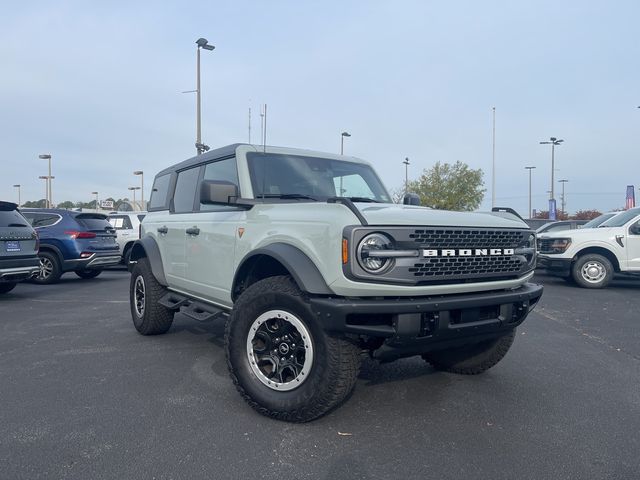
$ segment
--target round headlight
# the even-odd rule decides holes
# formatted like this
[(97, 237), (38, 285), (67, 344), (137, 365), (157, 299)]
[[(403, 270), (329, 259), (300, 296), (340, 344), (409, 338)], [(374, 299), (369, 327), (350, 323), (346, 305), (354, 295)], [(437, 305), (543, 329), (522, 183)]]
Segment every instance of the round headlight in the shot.
[(357, 250), (357, 256), (360, 266), (366, 271), (370, 273), (381, 273), (390, 263), (393, 260), (389, 257), (379, 256), (375, 253), (382, 253), (386, 250), (392, 249), (393, 245), (390, 239), (384, 235), (378, 233), (374, 233), (368, 235), (362, 239)]

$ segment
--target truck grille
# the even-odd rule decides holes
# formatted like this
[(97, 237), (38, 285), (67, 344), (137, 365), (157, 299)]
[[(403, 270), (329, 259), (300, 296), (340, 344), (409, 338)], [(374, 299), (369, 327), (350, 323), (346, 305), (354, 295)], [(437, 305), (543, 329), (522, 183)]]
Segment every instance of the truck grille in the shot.
[(423, 263), (417, 263), (408, 269), (416, 277), (453, 277), (483, 275), (498, 273), (504, 274), (515, 273), (519, 272), (522, 267), (522, 261), (515, 256), (509, 257), (464, 257), (454, 258), (448, 257), (429, 259)]
[(507, 230), (451, 229), (416, 229), (409, 236), (417, 244), (431, 248), (512, 248), (523, 242), (528, 236), (530, 232)]
[(550, 252), (551, 250), (551, 243), (552, 243), (551, 239), (544, 239), (540, 240), (539, 238), (537, 247), (539, 252), (543, 253)]

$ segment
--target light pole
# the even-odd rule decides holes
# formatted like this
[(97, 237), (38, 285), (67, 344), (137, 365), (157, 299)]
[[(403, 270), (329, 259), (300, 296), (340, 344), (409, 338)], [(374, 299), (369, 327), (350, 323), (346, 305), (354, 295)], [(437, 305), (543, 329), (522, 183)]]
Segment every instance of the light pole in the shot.
[(492, 107), (493, 126), (492, 129), (492, 208), (495, 207), (495, 127), (496, 111), (495, 107)]
[(407, 194), (408, 190), (408, 167), (410, 163), (409, 158), (407, 157), (404, 158), (406, 159), (402, 162), (405, 166), (405, 195)]
[(46, 176), (40, 176), (37, 178), (45, 180), (45, 208), (48, 208), (48, 195), (49, 191), (48, 187), (49, 183), (48, 184), (49, 176), (44, 175)]
[(529, 205), (528, 212), (529, 218), (532, 218), (532, 203), (531, 199), (532, 187), (532, 170), (536, 168), (535, 166), (527, 166), (525, 167), (529, 172), (529, 198), (528, 196), (529, 201)]
[(347, 137), (351, 137), (351, 135), (347, 132), (345, 131), (341, 133), (341, 147), (340, 154), (343, 155), (344, 149), (344, 138)]
[(98, 208), (98, 192), (96, 191), (92, 192), (91, 193), (96, 196), (95, 201), (95, 209), (97, 212)]
[(564, 217), (565, 211), (565, 204), (566, 206), (565, 199), (565, 184), (569, 181), (566, 179), (562, 179), (557, 182), (562, 183), (562, 189), (561, 204), (561, 208), (562, 214)]
[(555, 146), (561, 145), (565, 141), (551, 136), (549, 141), (541, 141), (540, 144), (551, 144), (551, 184), (550, 199), (553, 200), (554, 198), (554, 172), (555, 168), (554, 163), (554, 152)]
[(19, 184), (14, 184), (13, 187), (16, 188), (17, 188), (18, 194), (18, 208), (21, 204), (21, 194), (20, 189), (21, 185)]
[(138, 186), (134, 187), (128, 187), (128, 190), (133, 191), (133, 204), (135, 210), (136, 202), (136, 190), (140, 190), (140, 187), (136, 187)]
[(52, 191), (51, 193), (52, 188), (51, 181), (52, 177), (51, 166), (51, 158), (52, 158), (50, 154), (41, 154), (38, 158), (48, 160), (48, 169), (47, 192), (46, 200), (47, 204), (47, 208), (52, 208)]
[(199, 155), (209, 150), (208, 146), (202, 143), (201, 138), (201, 92), (200, 69), (200, 50), (203, 49), (212, 51), (216, 47), (207, 43), (209, 42), (204, 38), (200, 38), (196, 41), (197, 47), (197, 77), (196, 94), (197, 98), (196, 141), (195, 145), (197, 150), (197, 154)]
[(137, 176), (141, 176), (141, 206), (143, 211), (147, 210), (146, 209), (144, 191), (144, 172), (140, 170), (136, 171), (132, 173)]

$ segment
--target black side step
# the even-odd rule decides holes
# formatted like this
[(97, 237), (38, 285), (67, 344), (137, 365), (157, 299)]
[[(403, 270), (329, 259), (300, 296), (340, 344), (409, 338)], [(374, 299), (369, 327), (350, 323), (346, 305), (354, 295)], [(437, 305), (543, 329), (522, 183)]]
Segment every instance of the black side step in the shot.
[(195, 320), (203, 322), (213, 320), (222, 315), (226, 315), (226, 311), (214, 306), (191, 300), (189, 298), (174, 292), (168, 292), (157, 302), (161, 305), (172, 310), (177, 311)]

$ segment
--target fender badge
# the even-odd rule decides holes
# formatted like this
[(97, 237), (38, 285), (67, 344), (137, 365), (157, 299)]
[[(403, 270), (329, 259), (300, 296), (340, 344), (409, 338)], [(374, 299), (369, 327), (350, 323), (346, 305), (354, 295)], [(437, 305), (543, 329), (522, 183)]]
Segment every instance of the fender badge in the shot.
[(240, 237), (241, 239), (245, 231), (245, 228), (241, 227), (239, 227), (238, 230), (239, 239)]

